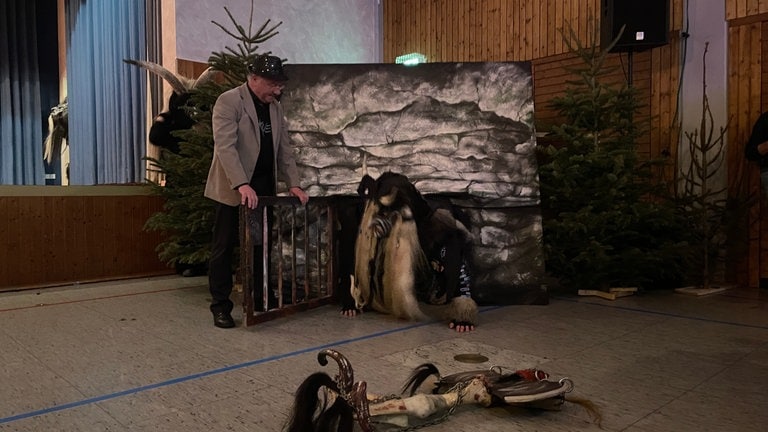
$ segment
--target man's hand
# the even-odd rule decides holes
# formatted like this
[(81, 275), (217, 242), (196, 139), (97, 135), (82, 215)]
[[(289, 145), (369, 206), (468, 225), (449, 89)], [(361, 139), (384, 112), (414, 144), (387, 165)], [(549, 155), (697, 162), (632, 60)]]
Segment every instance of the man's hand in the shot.
[(757, 146), (757, 150), (760, 155), (765, 156), (767, 153), (768, 155), (768, 141), (766, 141), (761, 143)]
[(258, 197), (254, 189), (248, 184), (245, 184), (238, 187), (237, 189), (241, 196), (241, 205), (244, 205), (251, 209), (255, 209), (258, 204)]
[(299, 187), (292, 187), (289, 189), (289, 193), (293, 196), (297, 197), (300, 201), (302, 205), (306, 205), (309, 199), (308, 195)]

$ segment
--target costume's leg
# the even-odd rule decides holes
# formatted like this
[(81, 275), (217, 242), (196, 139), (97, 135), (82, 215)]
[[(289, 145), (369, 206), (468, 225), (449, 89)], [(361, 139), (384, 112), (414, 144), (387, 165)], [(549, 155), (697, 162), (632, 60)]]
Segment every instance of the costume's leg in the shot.
[(446, 410), (458, 403), (462, 405), (467, 404), (477, 404), (483, 406), (489, 406), (492, 399), (488, 391), (485, 380), (481, 377), (477, 377), (469, 381), (465, 386), (461, 386), (452, 391), (441, 394), (419, 394), (405, 398), (394, 399), (378, 403), (370, 403), (368, 407), (370, 416), (393, 415), (406, 415), (419, 418), (425, 418)]
[(209, 263), (209, 288), (212, 298), (210, 309), (214, 312), (222, 311), (230, 313), (233, 307), (233, 303), (229, 298), (233, 287), (232, 273), (232, 258), (233, 250), (239, 240), (239, 208), (217, 203), (215, 210), (211, 256)]

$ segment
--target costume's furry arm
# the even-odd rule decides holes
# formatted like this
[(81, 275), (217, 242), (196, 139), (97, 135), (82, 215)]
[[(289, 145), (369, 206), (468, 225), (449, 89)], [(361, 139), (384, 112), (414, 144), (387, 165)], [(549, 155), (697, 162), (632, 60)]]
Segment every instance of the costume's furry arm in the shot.
[(352, 278), (351, 289), (352, 296), (358, 309), (362, 309), (370, 303), (372, 295), (371, 290), (371, 280), (373, 273), (374, 262), (378, 241), (370, 226), (375, 217), (378, 213), (379, 207), (374, 201), (367, 201), (361, 221), (359, 225), (358, 233), (355, 245), (355, 256), (354, 273)]
[(380, 304), (378, 301), (380, 296), (375, 296), (373, 304), (374, 309), (406, 319), (413, 320), (423, 320), (427, 318), (419, 306), (416, 294), (416, 283), (419, 278), (418, 273), (427, 269), (426, 260), (419, 244), (416, 224), (408, 207), (404, 207), (401, 211), (395, 212), (391, 230), (385, 240), (383, 261), (381, 265), (383, 270), (382, 283), (384, 290)]

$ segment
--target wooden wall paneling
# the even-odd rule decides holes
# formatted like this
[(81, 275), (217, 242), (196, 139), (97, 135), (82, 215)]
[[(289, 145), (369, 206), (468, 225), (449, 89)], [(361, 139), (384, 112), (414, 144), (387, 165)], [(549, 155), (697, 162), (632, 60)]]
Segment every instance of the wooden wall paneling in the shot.
[(567, 48), (564, 42), (561, 31), (565, 31), (570, 23), (570, 0), (563, 0), (561, 1), (557, 1), (556, 20), (556, 27), (553, 32), (556, 36), (556, 51), (554, 55), (562, 54), (567, 52)]
[(545, 15), (546, 23), (544, 29), (547, 35), (547, 40), (544, 52), (546, 56), (556, 55), (556, 38), (558, 38), (556, 21), (557, 17), (557, 2), (553, 0), (547, 0), (547, 14)]
[(524, 0), (526, 5), (526, 10), (525, 21), (526, 23), (524, 39), (525, 43), (525, 59), (539, 58), (538, 45), (538, 9), (539, 1)]
[(466, 56), (464, 61), (475, 62), (480, 56), (481, 52), (479, 52), (481, 44), (481, 16), (479, 13), (479, 2), (469, 1), (467, 5), (467, 14), (466, 16), (468, 24), (467, 28), (468, 32), (465, 36), (468, 42)]
[(382, 61), (386, 62), (390, 55), (392, 31), (393, 28), (392, 23), (392, 10), (391, 12), (392, 2), (388, 1), (382, 1), (382, 18), (381, 22), (382, 32)]
[(417, 42), (412, 51), (409, 52), (416, 52), (423, 53), (429, 51), (429, 45), (426, 39), (426, 29), (429, 24), (428, 18), (429, 14), (428, 10), (429, 4), (429, 0), (425, 1), (421, 1), (417, 2), (417, 7), (415, 15), (413, 19), (414, 20), (414, 24), (413, 28), (416, 33), (416, 38)]
[(405, 24), (403, 21), (405, 16), (404, 10), (408, 5), (407, 1), (393, 3), (397, 4), (394, 26), (392, 37), (393, 44), (393, 50), (391, 54), (390, 62), (394, 62), (396, 57), (404, 52), (403, 44), (406, 42), (406, 38), (399, 33), (404, 28)]
[[(117, 217), (119, 221), (119, 227), (127, 227), (131, 225), (132, 218), (135, 212), (137, 203), (135, 201), (121, 205), (116, 199), (111, 199), (108, 203), (109, 208)], [(111, 231), (115, 234), (111, 236), (114, 240), (112, 246), (114, 250), (118, 251), (122, 248), (128, 246), (139, 246), (135, 243), (134, 230), (122, 229), (115, 230), (105, 226), (104, 228), (105, 232)], [(137, 268), (137, 261), (138, 257), (134, 254), (128, 255), (121, 254), (117, 255), (113, 255), (108, 263), (113, 267), (123, 266), (127, 269), (133, 269)]]
[(409, 27), (412, 43), (406, 53), (418, 52), (423, 53), (428, 49), (426, 42), (424, 29), (427, 24), (425, 12), (426, 12), (425, 5), (429, 2), (422, 1), (418, 1), (413, 4), (411, 14), (411, 23)]
[(534, 14), (533, 9), (534, 3), (539, 0), (521, 0), (524, 4), (524, 13), (523, 17), (524, 25), (524, 33), (522, 39), (522, 43), (523, 45), (521, 53), (523, 59), (530, 59), (535, 58), (533, 45), (535, 44), (533, 37), (533, 28)]
[(394, 57), (410, 52), (410, 46), (414, 40), (413, 36), (411, 33), (411, 18), (415, 15), (408, 9), (414, 6), (413, 0), (405, 0), (401, 10), (402, 15), (400, 31), (402, 38), (400, 42), (398, 51), (394, 53)]
[(95, 237), (93, 230), (97, 229), (97, 225), (95, 221), (103, 217), (103, 213), (94, 204), (93, 197), (88, 196), (81, 199), (82, 200), (75, 201), (83, 215), (91, 215), (93, 219), (82, 219), (82, 235), (75, 240), (79, 243), (78, 251), (81, 255), (78, 260), (85, 264), (81, 270), (85, 276), (83, 278), (90, 278), (94, 274), (98, 274), (103, 272), (103, 261), (95, 259), (95, 253), (94, 246)]
[(474, 61), (477, 61), (477, 58), (486, 59), (485, 61), (492, 61), (492, 42), (490, 36), (490, 25), (489, 16), (492, 14), (490, 0), (487, 0), (481, 4), (475, 6), (476, 17), (475, 21), (478, 22), (477, 35), (477, 46), (476, 51), (478, 55)]
[[(751, 259), (749, 264), (757, 270), (748, 270), (752, 275), (750, 286), (760, 286), (760, 279), (768, 278), (768, 204), (760, 186), (759, 170), (753, 162), (748, 165), (743, 155), (743, 146), (748, 137), (754, 122), (762, 111), (768, 111), (768, 100), (754, 96), (762, 95), (768, 85), (763, 79), (763, 60), (767, 57), (763, 56), (768, 39), (764, 37), (767, 24), (758, 22), (748, 25), (746, 29), (749, 33), (749, 65), (748, 69), (751, 73), (749, 103), (751, 115), (749, 119), (745, 124), (745, 132), (739, 146), (733, 148), (736, 167), (733, 172), (741, 174), (737, 177), (730, 177), (734, 180), (749, 178), (748, 170), (758, 171), (755, 177), (753, 189), (759, 207), (758, 219), (760, 242), (760, 251), (757, 262), (753, 265)], [(748, 180), (743, 180), (741, 187), (748, 184)], [(734, 185), (733, 189), (738, 189), (740, 185)], [(757, 280), (754, 279), (754, 272), (758, 275)]]
[(570, 10), (567, 19), (567, 25), (572, 29), (579, 40), (583, 40), (580, 34), (580, 23), (575, 17), (579, 16), (578, 10), (579, 6), (579, 0), (567, 0), (570, 5)]
[[(650, 106), (649, 102), (651, 89), (650, 83), (652, 82), (652, 72), (650, 60), (650, 51), (643, 51), (645, 52), (634, 53), (632, 61), (633, 65), (632, 77), (632, 81), (631, 85), (635, 88), (639, 97), (640, 103), (634, 119), (638, 126), (640, 135), (636, 141), (639, 153), (645, 157), (649, 157), (657, 153), (658, 142), (650, 139), (651, 122), (650, 119)], [(626, 58), (621, 54), (618, 59), (625, 62)], [(629, 71), (623, 71), (624, 75)]]
[(522, 17), (524, 10), (524, 4), (519, 2), (510, 2), (509, 9), (509, 18), (510, 25), (506, 33), (509, 46), (509, 52), (507, 56), (507, 61), (516, 61), (521, 59), (521, 41), (524, 30), (524, 23), (521, 17)]
[(7, 211), (6, 216), (8, 223), (7, 237), (5, 237), (7, 252), (7, 260), (3, 262), (4, 268), (8, 271), (7, 278), (0, 279), (9, 281), (19, 277), (21, 270), (13, 257), (18, 257), (24, 243), (23, 234), (21, 227), (21, 219), (19, 215), (20, 203), (20, 197), (9, 197), (4, 200), (8, 203), (4, 206)]
[(417, 17), (418, 2), (411, 0), (407, 2), (410, 10), (407, 10), (405, 15), (406, 19), (405, 26), (404, 25), (406, 39), (402, 51), (396, 55), (399, 55), (414, 52), (414, 48), (418, 43), (417, 27), (416, 27), (418, 15)]
[(487, 3), (485, 2), (471, 2), (471, 9), (472, 13), (471, 18), (472, 26), (471, 31), (473, 46), (471, 50), (471, 57), (470, 61), (474, 62), (481, 61), (484, 57), (486, 52), (485, 48), (487, 29), (483, 24), (484, 18), (487, 17), (486, 9)]
[[(48, 249), (48, 261), (49, 265), (45, 280), (54, 281), (63, 281), (68, 280), (69, 272), (71, 270), (67, 264), (67, 257), (69, 254), (65, 249), (49, 247)], [(68, 236), (71, 231), (67, 229), (67, 225), (59, 223), (51, 223), (50, 228), (51, 236), (49, 244), (54, 245), (62, 245), (73, 244), (68, 241)], [(66, 201), (64, 197), (56, 196), (58, 197), (50, 197), (50, 206), (52, 214), (67, 215), (66, 208)]]
[(685, 13), (684, 8), (685, 4), (690, 0), (670, 0), (670, 26), (672, 31), (682, 30), (684, 23), (684, 17)]
[(443, 41), (441, 55), (438, 61), (444, 62), (454, 58), (453, 51), (455, 44), (454, 38), (455, 34), (455, 30), (449, 18), (452, 14), (452, 2), (440, 2), (441, 6), (441, 18), (440, 16)]
[[(87, 234), (89, 225), (87, 219), (86, 212), (91, 210), (86, 204), (84, 200), (70, 200), (70, 218), (75, 219), (70, 223), (73, 223), (74, 233), (71, 244), (74, 251), (78, 251), (76, 259), (74, 261), (73, 271), (78, 275), (87, 275), (88, 268), (89, 264), (87, 255), (83, 251), (87, 250), (88, 244)], [(77, 278), (79, 281), (81, 278)]]
[[(652, 78), (649, 88), (649, 115), (653, 125), (657, 125), (661, 112), (660, 113), (662, 85), (659, 79), (653, 80)], [(659, 127), (652, 127), (649, 133), (650, 141), (653, 142), (660, 142), (662, 138), (662, 134)], [(651, 64), (660, 64), (661, 58), (661, 51), (657, 49), (651, 50), (650, 57)]]
[(758, 287), (762, 268), (768, 268), (765, 264), (765, 248), (761, 241), (765, 224), (761, 223), (761, 205), (766, 200), (761, 195), (759, 181), (749, 181), (745, 186), (740, 184), (740, 179), (752, 177), (747, 172), (758, 168), (746, 165), (743, 155), (743, 146), (751, 131), (751, 127), (761, 111), (761, 101), (753, 96), (762, 93), (762, 79), (755, 79), (755, 75), (762, 77), (762, 73), (759, 60), (762, 52), (761, 23), (729, 27), (729, 55), (728, 82), (729, 86), (728, 105), (730, 109), (730, 121), (728, 139), (731, 144), (728, 149), (729, 195), (738, 194), (741, 187), (746, 188), (749, 195), (762, 198), (750, 208), (749, 223), (749, 231), (747, 235), (748, 247), (748, 256), (741, 272), (736, 274), (739, 283), (752, 287)]
[(654, 70), (653, 79), (660, 81), (659, 92), (659, 119), (657, 126), (660, 130), (660, 138), (659, 142), (669, 146), (671, 144), (668, 139), (669, 133), (673, 130), (674, 122), (672, 117), (676, 114), (674, 107), (676, 103), (677, 95), (677, 89), (671, 80), (672, 70), (672, 51), (669, 45), (657, 48), (660, 53), (660, 61)]
[(761, 66), (760, 70), (761, 78), (760, 83), (761, 81), (761, 111), (768, 111), (768, 85), (763, 85), (762, 83), (768, 83), (768, 64), (764, 63), (768, 60), (768, 21), (766, 21), (761, 23), (760, 38), (760, 56)]
[(154, 196), (63, 196), (51, 195), (0, 196), (0, 232), (3, 236), (4, 247), (0, 252), (4, 264), (0, 268), (0, 290), (31, 288), (134, 277), (169, 274), (173, 271), (160, 262), (154, 249), (162, 240), (162, 234), (143, 232), (143, 225), (148, 217), (162, 208), (162, 199)]
[(496, 35), (498, 39), (498, 44), (495, 49), (497, 53), (495, 53), (497, 61), (506, 61), (507, 57), (509, 36), (508, 33), (509, 26), (508, 17), (508, 2), (502, 1), (498, 1), (495, 5), (498, 11), (497, 13), (498, 23), (495, 27)]
[(546, 0), (539, 0), (538, 2), (534, 2), (531, 20), (532, 20), (532, 27), (531, 38), (533, 53), (531, 58), (538, 58), (546, 56), (547, 30), (546, 26), (547, 22), (546, 20), (547, 14), (546, 8), (547, 4)]
[(0, 238), (3, 239), (4, 244), (0, 249), (0, 280), (8, 280), (10, 276), (10, 263), (9, 258), (12, 249), (16, 249), (14, 246), (16, 231), (12, 229), (12, 222), (10, 217), (11, 213), (10, 204), (11, 206), (10, 200), (0, 200), (0, 215), (8, 215), (5, 217), (0, 218)]
[(409, 5), (409, 1), (403, 1), (400, 7), (400, 12), (397, 23), (398, 27), (394, 35), (398, 36), (398, 32), (402, 32), (400, 38), (396, 39), (395, 50), (392, 54), (392, 61), (394, 62), (395, 58), (409, 50), (407, 45), (411, 39), (408, 39), (408, 21), (407, 19), (408, 15), (406, 11)]
[(457, 0), (454, 4), (454, 13), (452, 21), (454, 28), (454, 51), (453, 55), (454, 61), (466, 61), (466, 56), (468, 48), (467, 44), (466, 35), (468, 24), (466, 5), (464, 0)]
[(442, 32), (439, 26), (438, 16), (437, 11), (439, 10), (439, 6), (435, 0), (428, 1), (428, 8), (429, 16), (426, 35), (428, 46), (425, 51), (428, 51), (428, 60), (440, 57), (440, 40), (442, 36)]
[[(670, 96), (669, 118), (668, 122), (669, 128), (663, 132), (659, 150), (668, 152), (671, 161), (676, 161), (678, 156), (678, 150), (680, 139), (679, 132), (678, 109), (678, 99), (677, 95), (680, 90), (681, 50), (681, 37), (679, 31), (674, 31), (670, 36), (670, 44), (666, 46), (666, 50), (661, 50), (662, 54), (670, 55), (670, 67), (663, 75), (653, 76), (651, 80), (665, 80), (671, 83), (672, 92)], [(676, 164), (672, 163), (667, 166), (665, 178), (672, 180), (675, 174)]]
[[(39, 257), (43, 265), (38, 268), (45, 278), (50, 278), (54, 267), (51, 265), (55, 259), (55, 252), (51, 250), (51, 248), (44, 247), (39, 249), (39, 253), (35, 254)], [(42, 225), (43, 229), (39, 230), (38, 235), (41, 243), (47, 245), (54, 244), (57, 240), (54, 228), (55, 224), (50, 224), (54, 221), (43, 221)], [(44, 197), (45, 202), (44, 207), (49, 213), (51, 215), (62, 214), (60, 213), (55, 213), (56, 209), (56, 202), (50, 197)], [(42, 212), (38, 212), (38, 214), (43, 214)]]
[(485, 10), (482, 14), (483, 20), (482, 30), (483, 36), (481, 46), (483, 53), (480, 58), (490, 61), (498, 61), (499, 57), (498, 54), (501, 36), (499, 33), (500, 12), (498, 2), (494, 0), (489, 0), (485, 2)]
[(19, 200), (17, 203), (16, 215), (17, 214), (16, 226), (19, 233), (16, 253), (22, 250), (30, 250), (31, 254), (28, 254), (27, 259), (20, 262), (14, 261), (14, 271), (24, 274), (34, 274), (37, 270), (36, 264), (38, 260), (35, 255), (40, 252), (41, 240), (35, 228), (40, 226), (38, 221), (34, 221), (31, 225), (23, 222), (33, 220), (33, 214), (31, 204), (29, 200)]

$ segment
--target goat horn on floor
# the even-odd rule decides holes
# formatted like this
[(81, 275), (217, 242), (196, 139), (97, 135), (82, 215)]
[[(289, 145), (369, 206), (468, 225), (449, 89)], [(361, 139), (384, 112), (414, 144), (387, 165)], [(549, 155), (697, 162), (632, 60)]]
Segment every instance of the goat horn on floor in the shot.
[(327, 365), (328, 361), (326, 357), (330, 357), (335, 360), (339, 368), (339, 373), (337, 376), (337, 383), (340, 390), (343, 394), (348, 394), (352, 392), (354, 381), (354, 373), (351, 364), (347, 358), (337, 351), (330, 349), (326, 349), (318, 353), (318, 362), (323, 366)]

